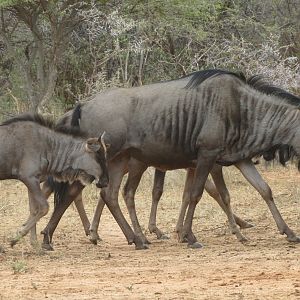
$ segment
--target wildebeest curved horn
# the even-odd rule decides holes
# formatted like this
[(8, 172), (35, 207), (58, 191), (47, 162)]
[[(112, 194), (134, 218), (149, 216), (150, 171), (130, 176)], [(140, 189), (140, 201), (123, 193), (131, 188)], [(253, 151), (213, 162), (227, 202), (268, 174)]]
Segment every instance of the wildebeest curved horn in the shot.
[(107, 152), (107, 148), (104, 140), (105, 130), (100, 137), (100, 141), (102, 146), (104, 150), (105, 155)]

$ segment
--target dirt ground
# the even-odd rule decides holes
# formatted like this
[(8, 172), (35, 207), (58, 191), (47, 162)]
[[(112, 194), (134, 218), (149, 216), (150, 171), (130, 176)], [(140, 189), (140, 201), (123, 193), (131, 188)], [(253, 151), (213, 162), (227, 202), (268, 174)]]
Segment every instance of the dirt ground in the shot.
[[(168, 174), (165, 192), (159, 206), (158, 224), (171, 238), (160, 241), (146, 231), (151, 243), (149, 250), (137, 251), (126, 243), (124, 236), (106, 208), (100, 227), (100, 234), (103, 240), (96, 246), (92, 245), (84, 234), (78, 215), (73, 205), (66, 213), (58, 227), (54, 237), (55, 252), (45, 252), (38, 248), (31, 248), (28, 236), (12, 249), (8, 245), (7, 239), (26, 218), (28, 213), (28, 203), (26, 190), (22, 184), (16, 181), (0, 181), (0, 243), (6, 252), (0, 255), (0, 299), (177, 299), (230, 299), (234, 300), (251, 299), (300, 299), (300, 245), (287, 242), (279, 233), (266, 205), (255, 190), (249, 186), (235, 168), (226, 168), (225, 175), (232, 198), (232, 204), (236, 214), (254, 223), (255, 227), (243, 231), (250, 241), (240, 244), (229, 232), (228, 225), (223, 213), (211, 198), (205, 195), (197, 207), (194, 223), (194, 232), (205, 247), (196, 250), (188, 249), (186, 245), (178, 243), (173, 233), (176, 223), (184, 179), (184, 172)], [(279, 209), (287, 222), (293, 230), (300, 234), (299, 175), (294, 168), (268, 167), (260, 166), (260, 170), (272, 189)], [(146, 230), (151, 202), (152, 173), (149, 171), (144, 177), (142, 186), (139, 190), (136, 199), (138, 214), (141, 223)], [(94, 185), (85, 190), (85, 203), (90, 217), (97, 201), (97, 191)], [(49, 218), (50, 213), (38, 223), (38, 231), (42, 230)], [(120, 200), (124, 212), (126, 212), (123, 200)]]

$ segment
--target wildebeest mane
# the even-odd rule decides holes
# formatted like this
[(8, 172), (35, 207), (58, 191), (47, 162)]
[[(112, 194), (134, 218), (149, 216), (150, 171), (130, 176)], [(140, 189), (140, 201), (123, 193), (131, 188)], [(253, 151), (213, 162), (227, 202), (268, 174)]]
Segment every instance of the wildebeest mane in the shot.
[(191, 77), (191, 78), (185, 87), (186, 89), (190, 88), (194, 88), (202, 83), (209, 78), (218, 76), (223, 75), (231, 75), (241, 80), (250, 86), (259, 91), (265, 94), (269, 95), (273, 95), (278, 97), (285, 101), (285, 102), (298, 108), (300, 108), (300, 97), (299, 97), (288, 92), (283, 89), (269, 83), (265, 79), (262, 75), (254, 75), (247, 79), (242, 72), (237, 72), (229, 71), (218, 69), (209, 69), (207, 70), (203, 70), (192, 73), (181, 78)]
[[(236, 73), (235, 72), (217, 69), (210, 69), (208, 70), (198, 71), (188, 75), (182, 78), (191, 77), (191, 78), (185, 87), (186, 89), (191, 88), (195, 88), (209, 78), (210, 78), (222, 75), (231, 75), (241, 80), (250, 86), (258, 91), (267, 95), (271, 95), (275, 96), (284, 103), (294, 106), (298, 109), (300, 109), (300, 97), (299, 97), (288, 92), (283, 89), (271, 84), (266, 81), (264, 77), (260, 75), (254, 75), (247, 79), (242, 72)], [(297, 161), (298, 168), (300, 171), (300, 161), (292, 147), (284, 144), (280, 144), (275, 146), (268, 150), (258, 155), (259, 156), (263, 156), (266, 161), (278, 160), (281, 165), (285, 166), (287, 161)]]
[(197, 71), (193, 73), (183, 77), (182, 78), (190, 77), (191, 75), (191, 78), (185, 87), (187, 89), (196, 87), (209, 78), (214, 77), (221, 75), (230, 75), (234, 76), (243, 81), (246, 82), (246, 78), (244, 74), (241, 72), (235, 72), (218, 69), (207, 69), (209, 70), (205, 70)]
[(9, 119), (3, 122), (0, 126), (4, 126), (19, 122), (32, 122), (55, 131), (61, 133), (74, 136), (75, 137), (83, 137), (83, 136), (78, 127), (74, 127), (68, 126), (61, 124), (56, 125), (54, 121), (52, 119), (43, 117), (42, 115), (35, 113), (34, 114), (30, 113), (24, 113), (26, 114), (19, 115)]
[(273, 95), (283, 100), (287, 103), (298, 108), (300, 108), (300, 97), (299, 97), (288, 92), (283, 89), (269, 83), (265, 80), (264, 76), (260, 75), (255, 75), (250, 77), (250, 78), (246, 80), (246, 83), (262, 93), (269, 95)]
[[(255, 75), (247, 79), (246, 83), (257, 90), (265, 94), (275, 96), (279, 99), (285, 103), (295, 106), (295, 108), (300, 109), (300, 97), (292, 94), (278, 87), (267, 82), (262, 75)], [(267, 161), (277, 160), (281, 165), (285, 166), (288, 161), (295, 161), (299, 170), (300, 170), (300, 162), (295, 151), (291, 146), (285, 144), (281, 144), (273, 147), (267, 151), (262, 154), (263, 158)]]

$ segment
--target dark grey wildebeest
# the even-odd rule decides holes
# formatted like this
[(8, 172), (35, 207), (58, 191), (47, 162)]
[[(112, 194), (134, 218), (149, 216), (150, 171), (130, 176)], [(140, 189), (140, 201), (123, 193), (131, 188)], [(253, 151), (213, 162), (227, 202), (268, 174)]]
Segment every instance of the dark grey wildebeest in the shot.
[(27, 186), (30, 206), (30, 214), (28, 220), (18, 229), (17, 233), (11, 240), (12, 246), (32, 228), (40, 218), (48, 212), (48, 205), (47, 200), (40, 187), (40, 182), (44, 181), (50, 175), (59, 181), (67, 181), (71, 183), (78, 180), (83, 184), (87, 184), (96, 179), (98, 187), (105, 187), (108, 183), (108, 174), (105, 157), (106, 153), (103, 137), (86, 139), (78, 135), (78, 130), (62, 127), (55, 128), (52, 122), (46, 120), (39, 115), (25, 114), (8, 120), (0, 125), (0, 180), (11, 179), (17, 179), (21, 181)]
[[(257, 171), (255, 167), (251, 162), (241, 161), (235, 165), (242, 173), (247, 180), (261, 195), (265, 199), (278, 226), (281, 233), (284, 226), (285, 226), (281, 217), (276, 208), (272, 203), (272, 192), (270, 188)], [(300, 98), (280, 88), (266, 82), (262, 76), (255, 75), (247, 79), (247, 83), (260, 91), (269, 95), (278, 96), (278, 100), (287, 101), (292, 105), (299, 109), (300, 105)], [(216, 164), (212, 169), (211, 174), (216, 187), (211, 181), (207, 180), (205, 184), (205, 189), (218, 203), (223, 208), (224, 203), (230, 202), (229, 194), (225, 184), (222, 172), (222, 167)], [(156, 169), (152, 194), (152, 204), (148, 227), (150, 233), (154, 232), (159, 239), (165, 235), (157, 228), (156, 221), (157, 206), (163, 191), (165, 172)], [(287, 145), (277, 145), (263, 153), (263, 158), (268, 161), (276, 159), (284, 166), (288, 160), (293, 160), (295, 153), (292, 148)], [(123, 195), (127, 203), (134, 202), (134, 195), (142, 174), (146, 167), (136, 162), (134, 176), (129, 175), (123, 191)], [(186, 179), (185, 187), (183, 195), (182, 204), (176, 228), (176, 232), (180, 232), (182, 228), (184, 218), (190, 197), (189, 192), (189, 188), (192, 183), (194, 174), (193, 169), (188, 169)], [(96, 211), (91, 227), (91, 232), (93, 239), (95, 243), (96, 234), (100, 216), (103, 208), (103, 203), (101, 203)], [(253, 226), (234, 215), (235, 220), (241, 228), (248, 228)], [(298, 240), (290, 230), (286, 228), (288, 240), (293, 242)], [(134, 225), (135, 232), (141, 231), (140, 228), (136, 229)], [(226, 208), (222, 210), (226, 212)], [(139, 226), (138, 222), (136, 226)]]
[[(80, 129), (89, 135), (93, 135), (95, 130), (103, 129), (109, 132), (112, 145), (109, 157), (109, 167), (110, 183), (107, 190), (102, 190), (102, 197), (123, 231), (129, 243), (135, 242), (138, 248), (142, 248), (138, 238), (131, 229), (120, 210), (117, 198), (121, 180), (128, 167), (129, 158), (135, 158), (146, 166), (153, 166), (161, 170), (167, 170), (179, 168), (195, 168), (189, 188), (189, 206), (181, 235), (182, 239), (186, 237), (190, 245), (197, 246), (197, 241), (191, 230), (194, 211), (199, 198), (201, 197), (206, 179), (214, 164), (227, 165), (236, 164), (242, 172), (260, 191), (267, 203), (274, 217), (280, 232), (285, 233), (289, 241), (299, 241), (299, 239), (283, 220), (275, 205), (269, 188), (261, 178), (252, 164), (251, 158), (283, 144), (291, 145), (297, 155), (300, 150), (300, 118), (298, 108), (288, 99), (281, 99), (279, 95), (265, 93), (248, 84), (242, 76), (227, 71), (211, 70), (194, 73), (181, 79), (128, 89), (117, 89), (96, 95), (93, 99), (73, 110), (73, 119), (80, 119)], [(65, 204), (76, 198), (82, 188), (74, 183), (67, 194)], [(46, 239), (49, 233), (49, 227), (45, 227), (44, 232)]]

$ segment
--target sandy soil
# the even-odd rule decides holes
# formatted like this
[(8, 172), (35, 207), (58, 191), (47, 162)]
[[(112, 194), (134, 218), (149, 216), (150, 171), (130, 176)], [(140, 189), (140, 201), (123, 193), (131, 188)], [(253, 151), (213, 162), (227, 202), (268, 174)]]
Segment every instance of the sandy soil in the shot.
[[(234, 168), (227, 168), (225, 173), (235, 212), (257, 226), (243, 231), (250, 240), (244, 244), (239, 243), (229, 232), (226, 219), (217, 205), (206, 194), (198, 205), (194, 222), (194, 232), (205, 246), (199, 250), (190, 250), (183, 244), (178, 244), (172, 232), (175, 226), (181, 196), (184, 172), (169, 174), (165, 192), (159, 207), (158, 225), (170, 236), (170, 240), (157, 241), (154, 235), (147, 234), (152, 243), (149, 250), (141, 251), (134, 250), (134, 246), (127, 245), (124, 236), (106, 209), (100, 227), (100, 234), (103, 239), (97, 246), (92, 245), (85, 236), (77, 213), (73, 206), (69, 209), (60, 224), (54, 237), (55, 252), (45, 252), (31, 248), (28, 236), (12, 249), (8, 246), (7, 239), (26, 218), (28, 211), (28, 202), (25, 188), (17, 181), (0, 181), (0, 243), (6, 252), (0, 255), (0, 299), (176, 299), (300, 299), (300, 245), (288, 243), (284, 237), (280, 235), (265, 204), (256, 191), (250, 187)], [(299, 175), (294, 169), (272, 168), (267, 169), (260, 167), (264, 177), (272, 187), (276, 202), (283, 216), (292, 229), (300, 234)], [(137, 196), (137, 208), (141, 223), (146, 229), (150, 210), (151, 174), (147, 173)], [(86, 189), (85, 195), (88, 214), (92, 216), (97, 196), (97, 189), (93, 186)], [(49, 216), (45, 216), (38, 225), (39, 232), (45, 225)], [(122, 208), (127, 212), (121, 199)]]

